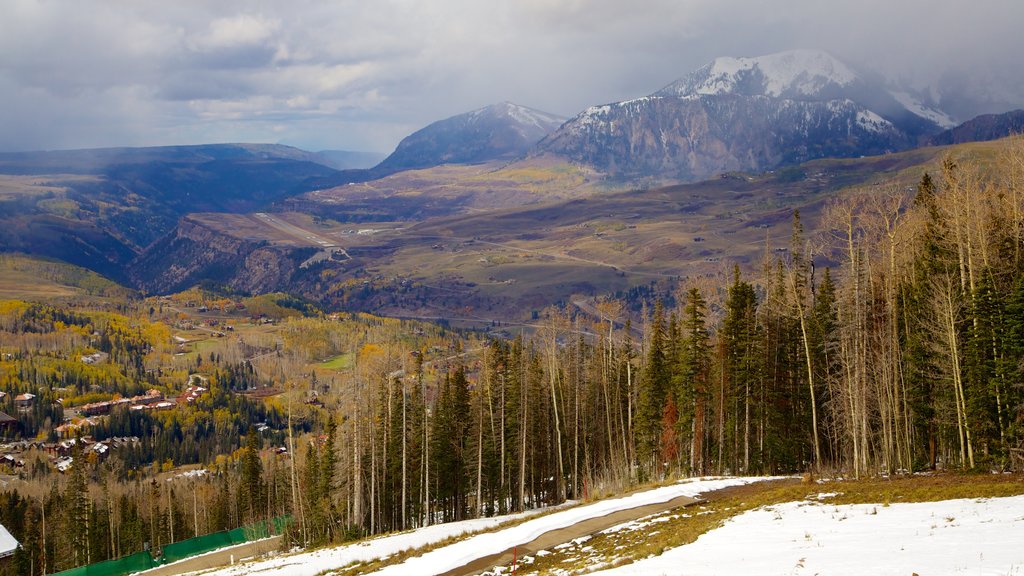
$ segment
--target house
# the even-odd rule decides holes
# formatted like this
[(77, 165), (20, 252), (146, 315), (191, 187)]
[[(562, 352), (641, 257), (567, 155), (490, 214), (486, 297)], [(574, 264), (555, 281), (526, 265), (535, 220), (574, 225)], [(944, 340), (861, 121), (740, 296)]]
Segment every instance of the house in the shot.
[(0, 436), (12, 436), (18, 425), (18, 420), (7, 414), (0, 411)]
[(26, 411), (31, 409), (35, 402), (36, 396), (30, 393), (25, 393), (15, 397), (15, 406), (20, 410)]
[(19, 542), (11, 534), (3, 525), (0, 525), (0, 559), (3, 559), (13, 555), (20, 546)]
[(24, 467), (25, 464), (23, 460), (18, 459), (14, 456), (10, 454), (6, 454), (0, 457), (0, 466), (6, 466), (13, 470), (15, 469)]

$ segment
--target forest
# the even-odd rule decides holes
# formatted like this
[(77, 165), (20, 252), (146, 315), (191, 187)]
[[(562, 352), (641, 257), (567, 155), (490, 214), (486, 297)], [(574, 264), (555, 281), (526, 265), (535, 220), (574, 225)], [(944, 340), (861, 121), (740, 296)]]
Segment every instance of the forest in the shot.
[[(285, 514), (290, 515), (288, 543), (315, 546), (395, 530), (609, 495), (640, 484), (689, 475), (806, 473), (854, 477), (903, 474), (935, 469), (985, 472), (1024, 469), (1024, 140), (1019, 139), (997, 159), (948, 157), (939, 172), (920, 174), (916, 187), (885, 183), (850, 191), (832, 199), (810, 231), (795, 212), (788, 250), (768, 250), (757, 269), (735, 271), (722, 283), (684, 279), (673, 292), (630, 315), (632, 303), (610, 297), (595, 303), (595, 317), (565, 306), (546, 309), (533, 329), (505, 338), (438, 328), (426, 329), (389, 319), (352, 318), (359, 329), (339, 337), (338, 323), (325, 318), (292, 318), (281, 323), (281, 352), (249, 373), (231, 358), (206, 361), (214, 394), (188, 417), (170, 413), (139, 423), (130, 414), (112, 415), (101, 434), (159, 436), (128, 464), (118, 458), (75, 467), (42, 490), (0, 490), (0, 520), (23, 544), (7, 571), (20, 574), (47, 573)], [(107, 346), (121, 368), (112, 382), (128, 393), (147, 385), (144, 345), (112, 321)], [(350, 352), (353, 365), (310, 405), (302, 397), (324, 386), (309, 361)], [(288, 383), (283, 394), (263, 403), (234, 395), (251, 384), (248, 379)], [(4, 389), (24, 389), (53, 380), (7, 371)], [(183, 463), (202, 463), (195, 474), (156, 478)], [(85, 320), (69, 313), (46, 321), (85, 327)], [(8, 333), (40, 331), (25, 323), (2, 326)], [(268, 422), (271, 433), (256, 432), (256, 422)], [(145, 338), (163, 339), (156, 323)]]

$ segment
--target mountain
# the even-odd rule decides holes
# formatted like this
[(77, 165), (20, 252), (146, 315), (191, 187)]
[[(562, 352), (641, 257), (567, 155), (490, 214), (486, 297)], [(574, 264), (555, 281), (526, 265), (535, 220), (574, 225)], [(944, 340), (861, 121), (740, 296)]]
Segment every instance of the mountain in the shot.
[(795, 50), (754, 58), (719, 58), (646, 97), (588, 108), (540, 142), (532, 154), (553, 153), (594, 167), (616, 178), (661, 178), (695, 180), (734, 170), (758, 171), (817, 158), (834, 156), (845, 157), (879, 154), (910, 148), (923, 138), (954, 124), (947, 115), (913, 98), (909, 93), (892, 91), (882, 79), (858, 71), (823, 51)]
[(385, 158), (386, 154), (374, 152), (370, 152), (339, 150), (324, 150), (316, 153), (316, 161), (337, 170), (367, 169), (373, 167)]
[(340, 173), (316, 161), (316, 154), (285, 146), (254, 144), (221, 144), (215, 145), (30, 152), (0, 154), (0, 252), (16, 251), (57, 258), (101, 272), (115, 279), (124, 279), (125, 265), (152, 242), (173, 230), (182, 215), (192, 212), (218, 212), (253, 211), (295, 194), (318, 188), (317, 183)]
[(405, 170), (426, 168), (445, 164), (478, 163), (502, 159), (513, 159), (523, 155), (540, 140), (556, 129), (565, 119), (554, 115), (507, 102), (503, 102), (435, 122), (403, 139), (392, 154), (372, 170), (380, 176)]
[(928, 143), (932, 145), (941, 145), (958, 144), (968, 142), (993, 140), (1016, 134), (1024, 133), (1024, 110), (1015, 110), (1001, 114), (987, 114), (976, 117), (954, 128), (945, 131), (930, 138)]

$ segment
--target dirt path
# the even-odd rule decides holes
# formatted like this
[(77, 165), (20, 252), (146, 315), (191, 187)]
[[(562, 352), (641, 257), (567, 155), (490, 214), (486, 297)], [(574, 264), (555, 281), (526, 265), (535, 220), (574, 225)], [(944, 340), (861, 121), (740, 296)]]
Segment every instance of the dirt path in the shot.
[(168, 576), (229, 566), (244, 559), (256, 557), (280, 549), (282, 536), (275, 536), (269, 538), (220, 549), (209, 553), (138, 573), (138, 576)]
[(504, 565), (513, 561), (513, 554), (520, 558), (525, 555), (533, 554), (541, 550), (547, 549), (583, 536), (587, 536), (619, 524), (657, 513), (696, 503), (700, 500), (686, 496), (681, 496), (665, 502), (656, 503), (618, 511), (586, 520), (564, 528), (552, 530), (527, 543), (509, 549), (503, 552), (479, 558), (461, 567), (441, 573), (440, 576), (466, 576), (476, 574), (498, 565)]

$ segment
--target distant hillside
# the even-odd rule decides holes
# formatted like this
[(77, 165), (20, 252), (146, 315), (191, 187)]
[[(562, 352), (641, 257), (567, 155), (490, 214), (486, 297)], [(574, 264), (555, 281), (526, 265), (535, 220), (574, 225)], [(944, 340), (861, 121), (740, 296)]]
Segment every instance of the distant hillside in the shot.
[(954, 128), (945, 131), (929, 139), (928, 143), (932, 145), (942, 145), (959, 144), (969, 142), (994, 140), (1012, 135), (1024, 133), (1024, 110), (1016, 110), (1005, 113), (981, 115)]
[(381, 162), (386, 156), (386, 154), (373, 152), (349, 151), (343, 150), (323, 150), (315, 154), (316, 161), (337, 170), (355, 170), (371, 168)]
[(172, 230), (181, 216), (191, 212), (225, 212), (257, 210), (287, 197), (318, 188), (317, 182), (337, 177), (338, 172), (314, 160), (317, 155), (287, 146), (250, 144), (213, 145), (146, 148), (125, 148), (0, 154), (0, 251), (17, 251), (62, 259), (124, 281), (124, 266), (142, 249)]
[(493, 105), (433, 123), (403, 139), (394, 152), (373, 170), (381, 176), (403, 170), (425, 168), (446, 164), (469, 163), (478, 163), (501, 159), (513, 159), (524, 154), (535, 144), (559, 126), (565, 118), (506, 102)]

